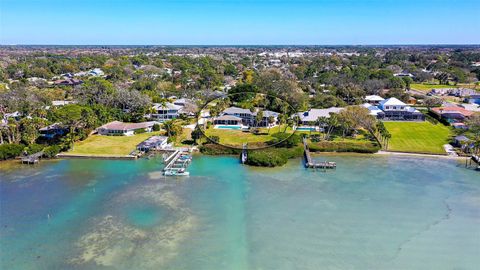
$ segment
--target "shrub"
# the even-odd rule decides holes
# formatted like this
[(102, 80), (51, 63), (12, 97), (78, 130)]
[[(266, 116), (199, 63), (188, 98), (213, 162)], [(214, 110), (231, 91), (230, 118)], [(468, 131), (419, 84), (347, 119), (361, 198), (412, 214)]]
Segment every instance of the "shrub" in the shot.
[(53, 146), (49, 146), (45, 148), (44, 149), (44, 154), (43, 156), (47, 158), (52, 158), (56, 156), (62, 149), (62, 146), (58, 145), (51, 145)]
[(322, 140), (320, 135), (316, 134), (312, 135), (309, 136), (311, 137), (309, 137), (312, 142), (320, 142)]
[(316, 143), (308, 143), (309, 149), (313, 152), (346, 152), (367, 153), (373, 153), (377, 152), (381, 149), (377, 144), (370, 142), (339, 142), (324, 141)]
[(219, 136), (211, 136), (207, 137), (210, 142), (215, 143), (219, 143), (220, 141), (220, 140)]
[(218, 144), (204, 144), (199, 147), (200, 152), (207, 155), (237, 155), (241, 153), (240, 149), (231, 148), (222, 146)]
[(140, 129), (135, 129), (134, 132), (134, 134), (141, 134), (146, 132), (147, 131), (143, 128), (138, 128)]
[(303, 148), (300, 146), (292, 148), (270, 148), (266, 149), (249, 151), (248, 154), (246, 164), (254, 166), (270, 167), (281, 166), (287, 163), (288, 159), (300, 157), (303, 155)]
[(17, 157), (17, 156), (21, 155), (25, 147), (24, 145), (20, 144), (4, 144), (0, 145), (0, 160), (4, 160)]
[(275, 133), (271, 136), (275, 138), (268, 142), (268, 144), (273, 145), (275, 145), (275, 147), (285, 147), (290, 148), (298, 145), (301, 141), (300, 135), (295, 134), (279, 133)]
[(160, 131), (160, 125), (158, 124), (154, 124), (152, 128), (153, 131)]
[(27, 147), (26, 151), (29, 155), (37, 153), (43, 150), (45, 146), (40, 144), (32, 144)]

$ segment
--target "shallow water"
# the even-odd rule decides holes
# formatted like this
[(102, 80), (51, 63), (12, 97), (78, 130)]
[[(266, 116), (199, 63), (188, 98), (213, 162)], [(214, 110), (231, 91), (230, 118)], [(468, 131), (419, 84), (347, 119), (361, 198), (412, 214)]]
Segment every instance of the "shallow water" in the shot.
[(161, 175), (162, 166), (159, 159), (130, 161), (77, 159), (45, 161), (35, 166), (4, 166), (0, 171), (0, 269), (477, 269), (480, 264), (480, 173), (463, 168), (457, 161), (424, 158), (381, 156), (344, 156), (328, 155), (329, 160), (337, 161), (338, 170), (326, 172), (304, 170), (300, 160), (294, 160), (281, 168), (270, 169), (241, 166), (235, 157), (214, 157), (196, 156), (189, 170), (192, 176), (183, 178), (166, 178)]

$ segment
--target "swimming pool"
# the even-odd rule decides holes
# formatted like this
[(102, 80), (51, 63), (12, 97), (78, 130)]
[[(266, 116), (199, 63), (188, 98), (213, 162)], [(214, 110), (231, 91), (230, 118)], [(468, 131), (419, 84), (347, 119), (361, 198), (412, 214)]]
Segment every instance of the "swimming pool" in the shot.
[(241, 129), (241, 126), (233, 125), (229, 126), (231, 125), (217, 125), (216, 128), (219, 129), (232, 129), (237, 130)]
[(316, 131), (316, 127), (297, 127), (296, 130), (299, 131)]

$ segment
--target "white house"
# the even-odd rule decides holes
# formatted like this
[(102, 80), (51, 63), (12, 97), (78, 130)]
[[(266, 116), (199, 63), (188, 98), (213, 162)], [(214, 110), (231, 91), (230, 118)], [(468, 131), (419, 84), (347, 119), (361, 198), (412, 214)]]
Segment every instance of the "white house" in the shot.
[(137, 145), (137, 149), (141, 151), (147, 152), (151, 150), (160, 150), (170, 146), (168, 142), (168, 137), (164, 136), (153, 136)]
[(154, 104), (153, 109), (155, 112), (149, 115), (149, 119), (150, 118), (157, 121), (162, 122), (178, 118), (180, 113), (179, 111), (184, 107), (168, 102), (164, 104), (156, 103)]
[[(252, 112), (248, 109), (246, 109), (235, 107), (229, 107), (223, 111), (222, 116), (228, 115), (230, 116), (234, 116), (241, 119), (243, 125), (252, 126), (265, 127), (277, 125), (279, 113), (267, 110), (262, 111), (263, 115), (262, 119), (258, 124), (256, 118), (258, 111)], [(273, 116), (273, 123), (269, 123), (269, 118)]]
[(374, 116), (378, 118), (383, 118), (382, 115), (384, 115), (383, 111), (376, 106), (373, 105), (368, 103), (365, 103), (361, 105), (363, 106), (363, 107), (368, 109), (370, 111), (370, 115)]
[(305, 112), (301, 112), (296, 114), (299, 116), (299, 123), (297, 123), (301, 126), (315, 126), (317, 121), (319, 117), (325, 117), (329, 118), (331, 113), (338, 113), (344, 109), (345, 108), (334, 107), (330, 107), (332, 108), (322, 109), (311, 109)]
[(420, 112), (414, 108), (409, 106), (396, 98), (392, 97), (392, 98), (387, 99), (380, 102), (378, 108), (384, 112), (384, 115), (382, 119), (389, 120), (395, 120), (416, 121), (421, 121), (425, 120), (425, 116)]
[(136, 131), (151, 132), (154, 124), (158, 123), (153, 121), (148, 122), (136, 123), (126, 123), (118, 121), (113, 121), (102, 126), (97, 129), (98, 134), (102, 135), (125, 136), (129, 136), (134, 135)]
[(95, 68), (91, 70), (87, 73), (87, 74), (91, 76), (103, 76), (104, 74), (104, 72), (99, 68)]
[(365, 101), (373, 105), (377, 105), (382, 101), (385, 99), (380, 96), (376, 95), (369, 95), (365, 97)]

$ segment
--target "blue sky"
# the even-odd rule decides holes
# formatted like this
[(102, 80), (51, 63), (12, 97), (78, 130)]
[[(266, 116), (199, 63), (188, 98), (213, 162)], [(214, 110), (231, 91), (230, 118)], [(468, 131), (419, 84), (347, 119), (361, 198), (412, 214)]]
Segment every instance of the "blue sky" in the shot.
[(207, 0), (203, 1), (187, 0), (172, 1), (156, 0), (0, 0), (0, 44), (89, 44), (100, 45), (104, 44), (137, 45), (145, 44), (158, 45), (196, 45), (200, 44), (217, 45), (236, 45), (249, 44), (254, 45), (295, 44), (299, 45), (362, 44), (480, 44), (480, 0), (300, 0), (296, 1), (250, 0), (245, 1), (229, 0)]

